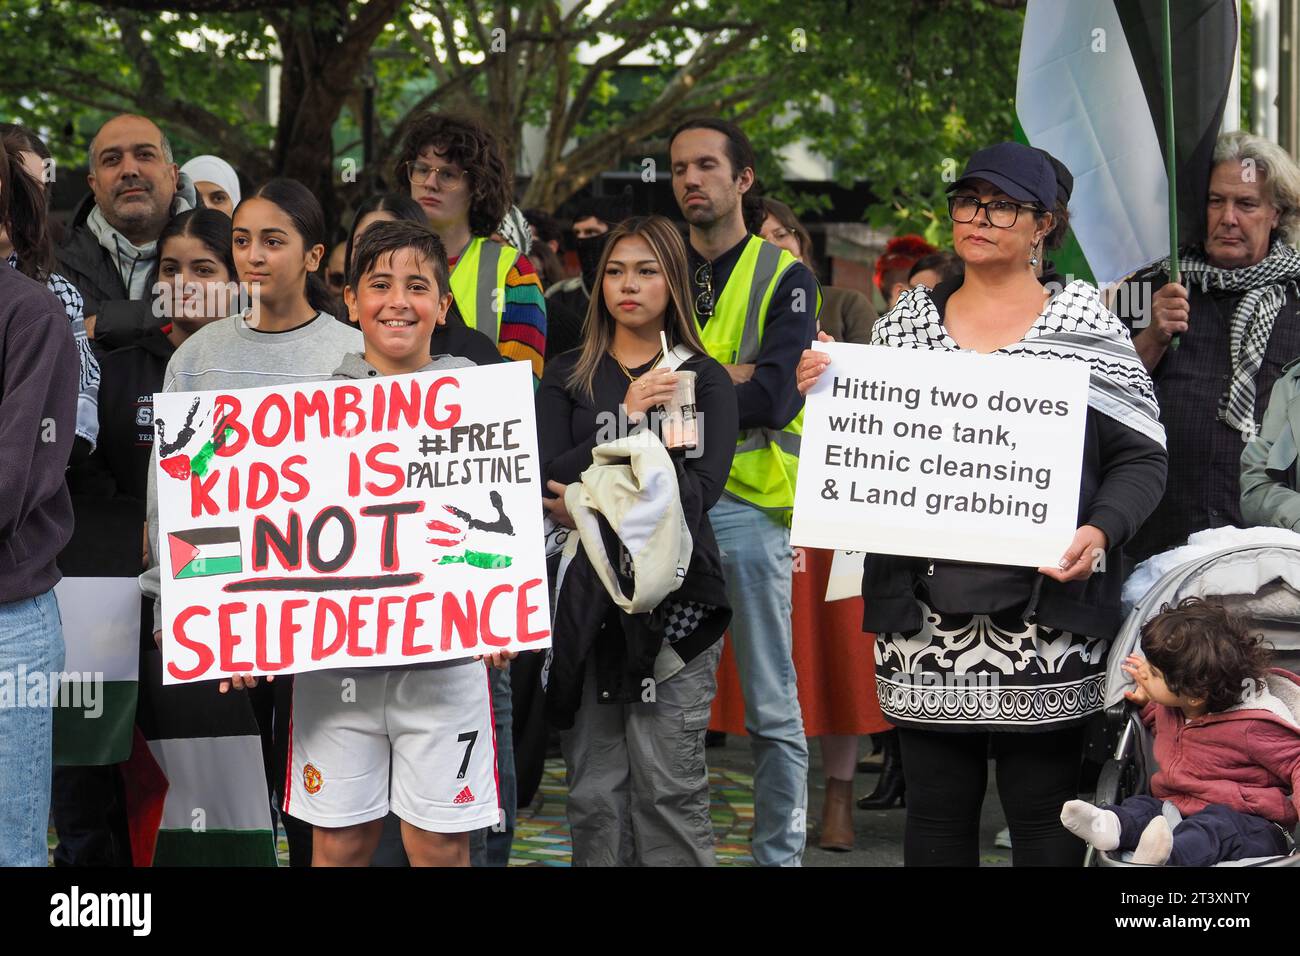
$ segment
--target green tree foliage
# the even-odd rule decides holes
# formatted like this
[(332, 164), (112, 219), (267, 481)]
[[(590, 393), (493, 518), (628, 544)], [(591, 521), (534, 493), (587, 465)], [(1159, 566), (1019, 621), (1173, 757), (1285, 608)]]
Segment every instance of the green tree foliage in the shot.
[[(513, 157), (525, 146), (524, 128), (544, 129), (540, 148), (530, 140), (524, 156), (532, 171), (523, 204), (554, 208), (606, 169), (638, 170), (651, 157), (666, 176), (666, 133), (687, 117), (719, 113), (740, 121), (760, 148), (760, 177), (780, 194), (778, 158), (793, 143), (801, 141), (834, 160), (834, 176), (844, 186), (865, 180), (878, 200), (869, 213), (874, 224), (939, 233), (944, 173), (981, 144), (1011, 137), (1023, 0), (740, 0), (611, 0), (602, 4), (532, 0), (494, 4), (481, 0), (123, 0), (109, 5), (70, 0), (0, 0), (0, 39), (8, 67), (0, 77), (0, 115), (46, 130), (60, 163), (81, 164), (92, 131), (113, 112), (129, 110), (153, 117), (169, 133), (180, 159), (201, 151), (222, 154), (253, 181), (277, 174), (295, 176), (313, 187), (332, 213), (384, 184), (389, 160), (414, 110), (451, 108), (473, 112), (496, 129)], [(374, 91), (370, 143), (364, 142), (366, 90)]]
[[(756, 126), (756, 144), (770, 154), (797, 138), (833, 161), (834, 178), (844, 187), (865, 179), (878, 201), (868, 209), (871, 224), (897, 232), (921, 231), (932, 241), (943, 241), (949, 230), (943, 190), (976, 148), (1012, 138), (1015, 119), (1015, 88), (1024, 3), (996, 3), (979, 0), (952, 0), (878, 3), (852, 0), (840, 26), (807, 30), (807, 52), (796, 58), (796, 80), (786, 85), (788, 107), (777, 124)], [(774, 51), (770, 70), (782, 69), (788, 59), (783, 51)]]

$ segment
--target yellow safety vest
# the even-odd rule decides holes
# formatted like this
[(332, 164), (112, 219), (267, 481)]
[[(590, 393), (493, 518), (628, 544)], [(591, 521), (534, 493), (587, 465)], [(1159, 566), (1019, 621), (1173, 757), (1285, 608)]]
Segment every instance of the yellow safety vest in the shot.
[[(748, 364), (757, 360), (771, 298), (783, 274), (798, 261), (788, 251), (751, 235), (716, 302), (713, 315), (702, 328), (696, 316), (697, 329), (708, 354), (722, 364)], [(727, 493), (762, 509), (785, 511), (787, 521), (793, 506), (803, 419), (802, 410), (780, 430), (760, 427), (741, 429), (726, 487)], [(808, 305), (815, 310), (820, 308), (820, 290), (816, 302)]]
[(506, 277), (520, 253), (516, 249), (481, 237), (474, 237), (457, 261), (450, 274), (450, 284), (455, 303), (466, 325), (483, 333), (497, 345), (501, 313), (505, 306)]

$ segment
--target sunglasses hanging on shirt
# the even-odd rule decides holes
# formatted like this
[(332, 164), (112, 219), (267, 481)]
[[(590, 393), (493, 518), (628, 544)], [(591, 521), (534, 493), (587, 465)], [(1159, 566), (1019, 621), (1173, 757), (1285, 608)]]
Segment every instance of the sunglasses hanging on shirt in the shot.
[(708, 318), (712, 316), (714, 309), (714, 296), (712, 270), (711, 262), (706, 260), (697, 269), (694, 276), (694, 283), (697, 290), (694, 306), (697, 316), (701, 318)]

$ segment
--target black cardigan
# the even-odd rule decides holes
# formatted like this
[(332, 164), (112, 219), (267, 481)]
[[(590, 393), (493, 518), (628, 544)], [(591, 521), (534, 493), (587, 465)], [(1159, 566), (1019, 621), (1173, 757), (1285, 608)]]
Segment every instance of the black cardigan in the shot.
[[(639, 700), (663, 642), (666, 606), (671, 602), (696, 603), (714, 608), (692, 634), (671, 645), (685, 663), (720, 639), (731, 619), (720, 555), (706, 512), (722, 495), (739, 431), (735, 389), (726, 372), (713, 360), (703, 355), (684, 364), (681, 369), (696, 372), (696, 400), (700, 434), (698, 458), (672, 451), (685, 519), (694, 537), (691, 561), (681, 587), (650, 614), (623, 614), (606, 592), (581, 547), (570, 564), (556, 600), (551, 664), (547, 687), (547, 714), (556, 727), (569, 728), (580, 703), (586, 659), (596, 654), (597, 699), (603, 703), (624, 703)], [(591, 464), (594, 447), (611, 436), (601, 435), (602, 413), (616, 412), (625, 395), (629, 380), (608, 355), (597, 372), (592, 400), (564, 384), (580, 354), (576, 349), (548, 363), (537, 397), (537, 416), (543, 479), (571, 483)], [(629, 371), (639, 375), (649, 366)]]
[[(1101, 567), (1086, 580), (1063, 584), (1036, 573), (1022, 611), (1023, 619), (1095, 638), (1111, 638), (1121, 625), (1121, 592), (1128, 570), (1123, 548), (1159, 502), (1164, 488), (1169, 457), (1162, 447), (1150, 439), (1089, 407), (1086, 418), (1077, 525), (1094, 525), (1106, 534), (1108, 549)], [(923, 624), (915, 595), (928, 576), (931, 562), (921, 558), (869, 554), (864, 563), (862, 591), (865, 604), (863, 626), (865, 632), (911, 632)], [(948, 297), (960, 286), (960, 279), (940, 284), (931, 297), (942, 319)], [(959, 570), (963, 565), (953, 561), (949, 566)]]

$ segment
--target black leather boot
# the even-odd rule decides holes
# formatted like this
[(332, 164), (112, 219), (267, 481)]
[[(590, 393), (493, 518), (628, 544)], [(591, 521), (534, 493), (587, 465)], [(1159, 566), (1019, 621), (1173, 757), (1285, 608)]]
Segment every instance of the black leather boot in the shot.
[(856, 804), (859, 809), (875, 810), (890, 809), (896, 804), (901, 806), (905, 805), (905, 787), (900, 746), (897, 731), (891, 731), (882, 735), (884, 758), (878, 783), (874, 791), (868, 795), (858, 799)]

